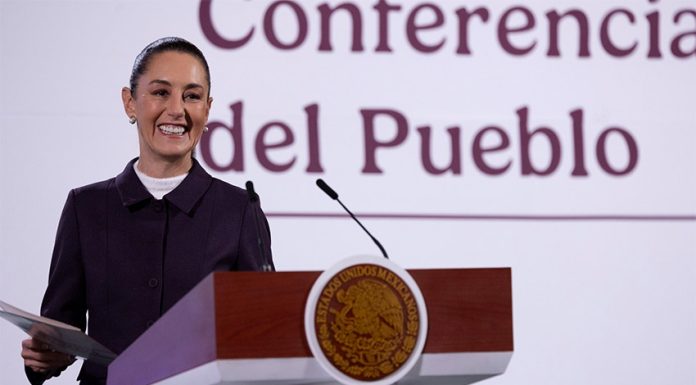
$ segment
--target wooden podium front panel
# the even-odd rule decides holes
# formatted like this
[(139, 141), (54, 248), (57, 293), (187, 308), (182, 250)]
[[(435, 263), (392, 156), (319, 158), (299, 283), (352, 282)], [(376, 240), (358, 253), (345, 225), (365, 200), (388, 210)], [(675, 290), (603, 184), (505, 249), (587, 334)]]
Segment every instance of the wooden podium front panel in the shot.
[(408, 270), (417, 282), (424, 296), (428, 313), (429, 330), (423, 353), (478, 352), (504, 352), (513, 351), (512, 299), (511, 276), (511, 268), (489, 268), (479, 269)]
[[(218, 359), (309, 357), (313, 356), (306, 342), (304, 327), (304, 310), (307, 296), (320, 272), (281, 272), (269, 273), (247, 272), (215, 273), (216, 332)], [(423, 294), (428, 311), (429, 329), (424, 353), (513, 351), (511, 273), (509, 268), (488, 269), (445, 269), (409, 270)]]
[(271, 357), (275, 358), (298, 357), (311, 357), (312, 355), (306, 340), (304, 328), (304, 311), (306, 299), (313, 284), (321, 272), (276, 272), (270, 273), (248, 272), (236, 272), (232, 273), (215, 273), (216, 288), (215, 299), (217, 312), (216, 325), (218, 359), (229, 359)]

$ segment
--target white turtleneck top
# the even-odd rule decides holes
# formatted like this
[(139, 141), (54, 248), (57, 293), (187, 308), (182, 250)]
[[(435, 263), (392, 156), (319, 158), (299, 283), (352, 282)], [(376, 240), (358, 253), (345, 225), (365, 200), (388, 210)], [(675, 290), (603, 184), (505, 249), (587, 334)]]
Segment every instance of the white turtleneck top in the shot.
[(151, 177), (145, 174), (138, 169), (139, 161), (136, 161), (133, 166), (135, 173), (148, 191), (155, 199), (160, 200), (167, 194), (172, 191), (184, 180), (188, 173), (168, 178), (157, 178)]

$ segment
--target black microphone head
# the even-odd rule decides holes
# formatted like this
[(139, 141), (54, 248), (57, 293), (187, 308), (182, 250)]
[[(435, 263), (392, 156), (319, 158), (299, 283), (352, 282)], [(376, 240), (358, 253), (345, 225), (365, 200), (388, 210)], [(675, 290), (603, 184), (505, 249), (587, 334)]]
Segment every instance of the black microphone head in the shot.
[(258, 194), (255, 192), (253, 184), (250, 180), (245, 183), (247, 192), (249, 196), (250, 201), (254, 202), (258, 200), (259, 199)]
[(336, 200), (338, 199), (338, 194), (320, 178), (316, 180), (316, 182), (317, 186), (328, 195), (331, 199)]

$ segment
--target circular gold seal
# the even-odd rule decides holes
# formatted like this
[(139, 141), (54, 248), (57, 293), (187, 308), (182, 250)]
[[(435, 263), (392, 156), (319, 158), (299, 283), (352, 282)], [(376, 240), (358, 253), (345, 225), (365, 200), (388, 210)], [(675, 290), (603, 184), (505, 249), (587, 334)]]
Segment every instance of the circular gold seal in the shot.
[(329, 365), (329, 371), (338, 380), (344, 383), (378, 382), (393, 383), (406, 374), (417, 360), (424, 343), (427, 326), (427, 318), (422, 297), (415, 282), (406, 271), (386, 260), (369, 257), (348, 260), (322, 274), (315, 284), (307, 304), (305, 324), (306, 329), (311, 329), (314, 333), (307, 333), (314, 354), (324, 366)]

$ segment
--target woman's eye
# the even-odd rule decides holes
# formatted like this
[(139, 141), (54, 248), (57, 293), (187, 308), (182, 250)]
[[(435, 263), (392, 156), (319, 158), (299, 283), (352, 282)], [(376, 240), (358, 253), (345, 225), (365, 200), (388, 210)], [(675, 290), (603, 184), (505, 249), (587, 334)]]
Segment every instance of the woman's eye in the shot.
[(197, 94), (186, 94), (185, 96), (184, 94), (184, 99), (189, 100), (200, 100), (201, 98), (201, 96)]
[(168, 95), (168, 91), (164, 90), (155, 90), (153, 93), (153, 95), (163, 97)]

